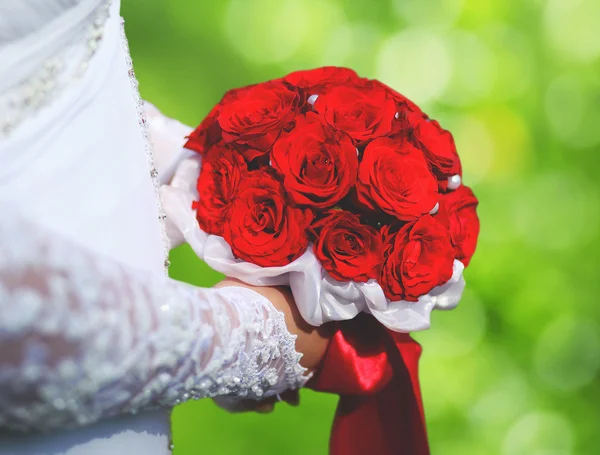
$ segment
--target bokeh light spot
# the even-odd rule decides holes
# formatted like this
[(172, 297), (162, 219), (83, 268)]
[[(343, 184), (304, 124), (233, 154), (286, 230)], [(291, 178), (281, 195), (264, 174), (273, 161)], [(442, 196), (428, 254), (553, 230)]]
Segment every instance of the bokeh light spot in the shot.
[(387, 39), (383, 44), (377, 56), (376, 67), (377, 78), (410, 98), (421, 106), (440, 97), (452, 77), (452, 64), (449, 49), (445, 39), (428, 31), (411, 29), (399, 33)]
[(513, 221), (517, 230), (528, 244), (543, 249), (565, 249), (576, 245), (585, 243), (597, 235), (600, 203), (597, 192), (581, 177), (577, 178), (564, 173), (548, 173), (532, 177), (527, 183), (522, 186), (520, 197), (514, 202), (514, 212)]
[(572, 429), (568, 421), (560, 414), (548, 412), (534, 412), (524, 416), (515, 423), (508, 432), (503, 442), (503, 446), (502, 451), (503, 455), (570, 455), (572, 450), (574, 437)]
[[(561, 75), (551, 83), (547, 90), (545, 100), (546, 114), (553, 133), (563, 142), (578, 148), (585, 148), (600, 144), (600, 128), (598, 128), (598, 120), (600, 116), (600, 98), (596, 96), (590, 96), (590, 88), (585, 80), (575, 75)], [(600, 94), (600, 87), (594, 91)]]
[(549, 265), (544, 258), (530, 260), (526, 262), (516, 261), (512, 268), (512, 276), (522, 276), (527, 278), (515, 283), (514, 291), (506, 303), (506, 323), (517, 329), (522, 333), (531, 333), (533, 326), (537, 334), (543, 329), (543, 323), (548, 320), (549, 316), (565, 310), (556, 304), (557, 296), (568, 295), (572, 300), (576, 300), (579, 296), (577, 284), (560, 268), (560, 264)]
[[(444, 414), (448, 412), (452, 407), (453, 386), (446, 381), (442, 381), (438, 378), (445, 378), (448, 374), (447, 367), (442, 363), (436, 360), (433, 354), (433, 348), (428, 346), (421, 359), (419, 371), (423, 396), (424, 405), (427, 410), (427, 416), (429, 420), (443, 419)], [(424, 344), (421, 340), (422, 334), (417, 335), (419, 343)], [(428, 360), (431, 356), (431, 361)]]
[(489, 171), (492, 163), (495, 147), (494, 140), (486, 124), (481, 120), (473, 116), (469, 116), (461, 119), (451, 128), (461, 160), (463, 167), (464, 183), (470, 186), (475, 185), (484, 178)]
[[(360, 61), (364, 68), (365, 57), (369, 55), (372, 62), (373, 49), (378, 48), (378, 42), (366, 51), (364, 47), (352, 49), (346, 46), (353, 43), (344, 43), (339, 40), (345, 38), (354, 40), (353, 34), (341, 37), (335, 37), (335, 30), (347, 28), (353, 33), (358, 25), (349, 23), (344, 9), (337, 2), (326, 2), (319, 0), (301, 0), (304, 8), (309, 12), (309, 18), (307, 26), (307, 32), (303, 37), (302, 44), (292, 56), (281, 63), (282, 71), (292, 71), (332, 65), (339, 66), (347, 65), (352, 67), (348, 62)], [(324, 56), (331, 44), (331, 40), (337, 40), (332, 47), (341, 52), (340, 56), (335, 56), (335, 50), (327, 55), (327, 60)], [(367, 27), (377, 32), (376, 28), (369, 25)]]
[(506, 179), (507, 176), (512, 176), (517, 175), (524, 171), (529, 161), (532, 147), (529, 127), (519, 112), (503, 107), (497, 107), (485, 110), (480, 116), (483, 119), (493, 138), (496, 153), (493, 156), (491, 167), (491, 177), (498, 179)]
[[(434, 345), (430, 344), (427, 338), (429, 332), (420, 332), (413, 335), (424, 347), (420, 365), (420, 374), (425, 405), (429, 422), (433, 422), (437, 419), (445, 419), (451, 414), (457, 412), (466, 417), (469, 408), (484, 394), (488, 392), (493, 384), (497, 384), (500, 377), (523, 376), (522, 372), (515, 368), (514, 363), (508, 354), (500, 349), (494, 349), (488, 344), (478, 344), (477, 351), (471, 351), (465, 355), (458, 357), (445, 357), (437, 351), (445, 349), (440, 344)], [(435, 325), (436, 331), (443, 323), (445, 318), (448, 314), (444, 312), (435, 312)], [(461, 330), (473, 330), (469, 327)]]
[(600, 25), (600, 2), (596, 0), (549, 0), (547, 4), (544, 16), (546, 32), (553, 47), (569, 59), (589, 63), (600, 56), (600, 39), (598, 39), (598, 29)]
[(382, 35), (380, 31), (368, 24), (345, 24), (334, 29), (328, 38), (321, 44), (323, 52), (322, 65), (330, 65), (343, 66), (351, 68), (364, 77), (373, 74), (374, 60), (373, 49), (379, 48), (382, 40)]
[(299, 0), (284, 0), (276, 2), (265, 0), (248, 1), (244, 0), (231, 0), (227, 11), (226, 22), (227, 33), (231, 42), (247, 59), (259, 63), (271, 63), (280, 62), (289, 58), (297, 52), (310, 31), (310, 12), (305, 3)]
[(395, 12), (402, 18), (409, 23), (421, 26), (442, 26), (447, 27), (453, 25), (459, 18), (464, 5), (464, 0), (393, 0), (392, 6)]
[(495, 80), (497, 67), (495, 57), (483, 40), (473, 34), (463, 31), (456, 31), (449, 36), (449, 41), (454, 70), (452, 78), (441, 101), (459, 106), (466, 106), (486, 97), (490, 92)]
[(453, 358), (467, 354), (477, 347), (485, 334), (486, 324), (486, 315), (482, 304), (472, 290), (467, 289), (458, 307), (452, 311), (443, 313), (443, 320), (439, 320), (434, 330), (428, 330), (419, 335), (419, 340), (427, 345), (431, 356), (443, 358)]
[(494, 80), (493, 95), (494, 99), (511, 99), (524, 95), (531, 86), (536, 68), (536, 59), (532, 47), (531, 40), (524, 34), (504, 24), (495, 24), (486, 29), (484, 35), (494, 57), (496, 65), (496, 74)]
[(492, 384), (490, 388), (481, 395), (470, 411), (470, 416), (472, 424), (480, 428), (489, 429), (492, 427), (504, 426), (513, 421), (529, 406), (530, 396), (530, 392), (529, 387), (524, 379), (522, 374), (514, 374), (502, 378), (498, 381)]
[(546, 328), (539, 338), (535, 350), (534, 360), (537, 373), (546, 384), (557, 389), (568, 390), (574, 390), (589, 384), (596, 376), (600, 367), (600, 340), (598, 327), (587, 319), (565, 315), (560, 317)]
[[(508, 2), (496, 1), (464, 0), (464, 9), (463, 16), (466, 23), (479, 25), (501, 20), (505, 16), (507, 11), (514, 10)], [(530, 2), (536, 0), (529, 0)]]

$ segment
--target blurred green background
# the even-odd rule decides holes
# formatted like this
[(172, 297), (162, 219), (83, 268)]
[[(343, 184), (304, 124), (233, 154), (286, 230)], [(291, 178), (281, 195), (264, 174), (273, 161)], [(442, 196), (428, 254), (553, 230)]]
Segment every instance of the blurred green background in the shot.
[[(228, 89), (278, 77), (290, 71), (326, 65), (350, 66), (364, 76), (381, 79), (406, 95), (454, 133), (464, 165), (464, 180), (479, 196), (482, 231), (477, 254), (466, 273), (467, 291), (457, 311), (434, 314), (432, 330), (415, 335), (424, 347), (421, 376), (433, 454), (567, 455), (600, 453), (597, 434), (600, 423), (600, 335), (598, 237), (600, 198), (596, 165), (600, 164), (600, 0), (346, 0), (125, 0), (122, 8), (142, 94), (169, 115), (195, 126)], [(272, 415), (229, 415), (208, 401), (184, 404), (174, 412), (175, 455), (220, 454), (325, 454), (336, 398), (304, 390), (299, 408), (280, 405)], [(207, 286), (219, 279), (184, 247), (172, 252), (172, 277)]]

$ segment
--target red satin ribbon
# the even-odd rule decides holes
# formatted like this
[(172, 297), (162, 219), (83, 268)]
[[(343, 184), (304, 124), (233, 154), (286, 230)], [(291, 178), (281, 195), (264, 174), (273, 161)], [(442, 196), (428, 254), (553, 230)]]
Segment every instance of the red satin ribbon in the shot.
[(336, 412), (330, 440), (330, 455), (430, 455), (418, 378), (418, 362), (422, 348), (408, 335), (387, 330), (371, 316), (363, 314), (352, 320), (340, 323), (327, 351), (322, 366), (307, 386), (318, 391), (340, 394), (340, 400)]

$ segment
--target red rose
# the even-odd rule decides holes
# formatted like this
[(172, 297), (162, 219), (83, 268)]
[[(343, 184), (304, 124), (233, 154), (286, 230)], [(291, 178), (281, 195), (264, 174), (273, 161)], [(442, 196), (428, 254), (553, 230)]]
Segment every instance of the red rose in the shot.
[(332, 213), (313, 225), (313, 229), (317, 232), (318, 236), (313, 248), (316, 257), (320, 262), (323, 268), (335, 279), (339, 281), (345, 281), (352, 280), (358, 282), (365, 282), (372, 278), (376, 280), (380, 268), (382, 248), (381, 238), (377, 231), (371, 227), (361, 224), (359, 218), (354, 214), (339, 210)]
[(252, 84), (247, 86), (231, 89), (225, 93), (220, 102), (221, 105), (233, 102), (240, 98), (243, 94), (252, 89), (258, 86), (260, 84)]
[(296, 204), (321, 208), (331, 207), (341, 200), (355, 184), (358, 167), (357, 151), (351, 139), (340, 131), (332, 129), (321, 120), (319, 116), (313, 113), (297, 117), (295, 127), (291, 132), (283, 134), (274, 144), (271, 156), (273, 168), (283, 175), (284, 186), (291, 200)]
[(452, 276), (453, 270), (454, 252), (448, 231), (430, 215), (425, 215), (415, 222), (404, 225), (395, 235), (389, 236), (384, 247), (385, 257), (380, 276), (379, 282), (387, 298), (392, 301), (404, 300), (411, 301), (417, 301), (419, 297), (426, 294), (436, 287), (446, 283)]
[(389, 134), (392, 130), (392, 124), (396, 111), (394, 100), (390, 96), (388, 91), (382, 86), (369, 81), (362, 80), (355, 83), (349, 83), (333, 87), (325, 94), (318, 97), (314, 106), (316, 111), (324, 118), (327, 123), (351, 136), (358, 143), (362, 143), (368, 140)]
[(214, 145), (221, 139), (221, 129), (217, 121), (217, 119), (219, 112), (219, 105), (216, 105), (211, 111), (203, 120), (199, 126), (188, 136), (188, 139), (184, 147), (203, 155)]
[(312, 212), (294, 207), (287, 202), (281, 183), (267, 170), (259, 169), (248, 173), (239, 185), (237, 194), (233, 199), (229, 213), (229, 220), (225, 223), (223, 236), (231, 247), (233, 253), (236, 257), (263, 267), (285, 266), (303, 254), (308, 245), (307, 229), (312, 220)]
[(288, 74), (283, 80), (294, 86), (305, 90), (309, 96), (315, 94), (320, 95), (326, 87), (332, 84), (340, 84), (355, 80), (359, 80), (359, 76), (354, 71), (347, 68), (330, 66), (310, 70), (298, 71)]
[(226, 102), (221, 106), (217, 121), (222, 129), (222, 135), (225, 142), (233, 144), (250, 160), (267, 153), (283, 129), (289, 125), (296, 115), (300, 96), (280, 81), (272, 81), (250, 87), (237, 93), (234, 100)]
[(462, 169), (453, 138), (450, 132), (442, 129), (437, 121), (429, 119), (424, 115), (416, 113), (411, 113), (409, 120), (413, 127), (413, 137), (417, 145), (423, 152), (432, 167), (434, 173), (440, 182), (440, 186), (443, 190), (447, 189), (448, 178), (457, 175), (462, 175)]
[(243, 158), (238, 152), (220, 144), (208, 150), (203, 158), (202, 165), (197, 183), (197, 188), (199, 195), (199, 201), (193, 203), (193, 208), (197, 210), (197, 219), (201, 228), (207, 233), (221, 236), (223, 232), (223, 226), (234, 196), (241, 181), (247, 171), (247, 165)]
[(449, 230), (452, 242), (455, 248), (455, 252), (456, 258), (462, 262), (467, 267), (475, 251), (480, 227), (480, 223), (476, 211), (478, 201), (471, 189), (463, 185), (454, 191), (441, 195), (439, 212), (435, 217)]
[(240, 94), (254, 86), (245, 87), (229, 90), (220, 101), (203, 120), (199, 126), (191, 133), (184, 147), (197, 152), (203, 155), (214, 145), (222, 139), (222, 133), (221, 128), (218, 122), (218, 117), (222, 104), (232, 102), (239, 98)]
[(368, 144), (364, 151), (363, 157), (359, 167), (358, 179), (356, 187), (358, 201), (371, 209), (379, 209), (402, 220), (413, 220), (424, 214), (429, 213), (435, 206), (438, 201), (437, 183), (430, 171), (427, 163), (421, 152), (404, 139), (379, 138)]

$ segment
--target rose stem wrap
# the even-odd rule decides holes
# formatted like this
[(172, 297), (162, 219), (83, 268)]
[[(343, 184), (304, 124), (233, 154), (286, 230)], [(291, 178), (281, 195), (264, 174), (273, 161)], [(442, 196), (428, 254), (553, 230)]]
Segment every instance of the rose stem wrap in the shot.
[(307, 385), (317, 391), (340, 394), (340, 399), (334, 420), (330, 442), (330, 455), (430, 455), (418, 377), (418, 362), (422, 347), (407, 334), (392, 332), (381, 325), (371, 316), (362, 314), (354, 319), (339, 323), (319, 371)]

